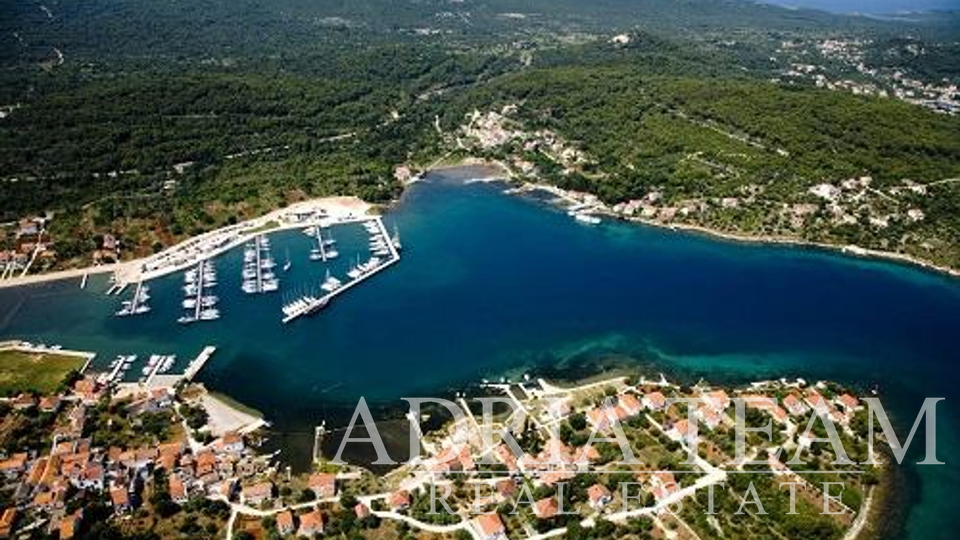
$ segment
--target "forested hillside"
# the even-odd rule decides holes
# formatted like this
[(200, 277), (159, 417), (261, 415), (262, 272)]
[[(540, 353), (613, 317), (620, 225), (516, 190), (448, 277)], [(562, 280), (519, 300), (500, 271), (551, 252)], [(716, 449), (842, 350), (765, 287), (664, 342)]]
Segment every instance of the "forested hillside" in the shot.
[[(957, 119), (904, 103), (818, 89), (808, 82), (781, 80), (798, 60), (782, 53), (785, 42), (803, 62), (818, 62), (824, 45), (842, 37), (866, 51), (847, 59), (933, 81), (954, 77), (955, 17), (893, 21), (785, 9), (735, 0), (402, 0), (291, 0), (216, 2), (209, 0), (89, 0), (82, 2), (0, 0), (0, 216), (5, 222), (52, 210), (57, 266), (86, 264), (100, 234), (118, 234), (135, 256), (198, 232), (259, 213), (293, 198), (348, 192), (375, 201), (388, 201), (402, 189), (392, 172), (400, 164), (426, 165), (453, 149), (450, 137), (436, 132), (433, 119), (452, 130), (473, 110), (520, 103), (517, 122), (527, 129), (550, 129), (579, 144), (596, 160), (587, 170), (561, 176), (556, 165), (535, 155), (542, 176), (565, 186), (591, 190), (612, 203), (638, 198), (658, 189), (672, 201), (737, 195), (747, 186), (761, 186), (764, 195), (742, 212), (704, 212), (697, 223), (752, 234), (785, 231), (780, 206), (810, 203), (809, 187), (867, 174), (875, 179), (874, 189), (893, 190), (905, 180), (932, 182), (958, 176)], [(791, 235), (902, 250), (955, 265), (957, 187), (949, 182), (936, 188), (934, 196), (871, 205), (884, 216), (922, 208), (925, 220), (878, 229), (869, 225), (870, 209), (851, 210), (854, 222), (813, 221)], [(828, 62), (820, 62), (829, 77), (849, 77)]]

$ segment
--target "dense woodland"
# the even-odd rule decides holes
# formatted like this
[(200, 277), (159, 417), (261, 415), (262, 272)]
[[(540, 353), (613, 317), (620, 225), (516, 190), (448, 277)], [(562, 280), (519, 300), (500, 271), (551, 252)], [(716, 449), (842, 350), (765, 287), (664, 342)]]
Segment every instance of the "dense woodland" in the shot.
[[(908, 178), (922, 183), (960, 176), (960, 125), (956, 119), (898, 102), (773, 83), (772, 48), (783, 40), (806, 36), (866, 36), (876, 43), (869, 56), (879, 66), (899, 65), (898, 52), (919, 39), (932, 54), (902, 61), (915, 77), (955, 77), (957, 17), (902, 22), (779, 9), (735, 0), (471, 1), (308, 1), (245, 2), (113, 0), (47, 3), (0, 0), (0, 107), (12, 107), (0, 127), (0, 221), (50, 210), (58, 216), (52, 223), (60, 265), (82, 264), (103, 232), (117, 233), (133, 255), (150, 252), (190, 234), (252, 216), (299, 197), (349, 192), (380, 203), (396, 196), (402, 188), (391, 174), (398, 164), (426, 165), (449, 150), (433, 121), (452, 131), (471, 110), (521, 102), (521, 119), (528, 128), (549, 128), (580, 144), (597, 162), (584, 175), (560, 176), (551, 162), (538, 162), (546, 177), (565, 186), (593, 191), (610, 203), (642, 196), (656, 186), (673, 198), (731, 195), (747, 184), (763, 186), (769, 204), (803, 202), (810, 184), (869, 174), (882, 188)], [(954, 245), (960, 226), (960, 195), (954, 183), (921, 202), (928, 219), (909, 233)], [(854, 226), (845, 229), (809, 232), (815, 238), (877, 246), (890, 233)], [(736, 230), (761, 233), (767, 216), (760, 210), (719, 225)], [(612, 46), (608, 39), (619, 32), (632, 36), (627, 46)], [(940, 262), (957, 265), (960, 255), (951, 251)], [(723, 133), (735, 134), (757, 144), (741, 143)]]

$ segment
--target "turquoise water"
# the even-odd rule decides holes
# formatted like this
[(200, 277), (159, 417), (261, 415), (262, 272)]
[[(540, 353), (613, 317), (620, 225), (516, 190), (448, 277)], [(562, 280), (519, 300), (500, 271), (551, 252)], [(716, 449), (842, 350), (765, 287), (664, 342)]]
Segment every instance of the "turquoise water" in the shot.
[[(631, 362), (680, 377), (730, 381), (786, 376), (836, 379), (865, 389), (879, 385), (887, 408), (911, 425), (924, 396), (947, 397), (939, 410), (939, 455), (947, 467), (909, 467), (907, 538), (950, 538), (951, 489), (960, 475), (960, 467), (952, 457), (960, 446), (956, 387), (960, 382), (960, 281), (892, 263), (852, 259), (817, 250), (726, 242), (690, 234), (609, 222), (588, 227), (539, 202), (500, 195), (501, 187), (487, 184), (460, 185), (477, 171), (463, 170), (436, 175), (408, 190), (400, 204), (384, 218), (389, 227), (398, 224), (406, 247), (402, 262), (335, 300), (318, 316), (284, 327), (280, 322), (281, 294), (252, 297), (241, 293), (238, 250), (217, 259), (222, 320), (185, 327), (178, 326), (181, 275), (153, 281), (153, 314), (124, 320), (111, 316), (120, 299), (103, 295), (107, 283), (94, 279), (83, 292), (75, 281), (0, 291), (0, 335), (100, 351), (104, 363), (117, 353), (175, 353), (188, 360), (208, 343), (220, 349), (199, 377), (205, 383), (263, 411), (273, 422), (287, 457), (301, 461), (309, 454), (313, 426), (325, 419), (335, 426), (362, 395), (386, 408), (401, 406), (400, 396), (435, 395), (504, 372), (594, 369), (596, 363)], [(296, 230), (271, 236), (274, 255), (282, 262), (288, 250), (294, 263), (280, 285), (287, 293), (318, 283), (325, 266), (307, 261), (310, 239)], [(342, 276), (351, 254), (363, 251), (367, 242), (361, 227), (334, 228), (342, 256), (332, 270)]]

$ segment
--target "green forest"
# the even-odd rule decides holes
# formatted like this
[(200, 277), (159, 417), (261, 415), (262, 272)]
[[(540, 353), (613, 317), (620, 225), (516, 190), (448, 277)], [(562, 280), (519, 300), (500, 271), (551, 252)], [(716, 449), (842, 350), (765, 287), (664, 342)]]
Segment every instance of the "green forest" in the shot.
[[(392, 176), (397, 165), (425, 166), (451, 150), (449, 140), (434, 130), (434, 121), (453, 131), (471, 111), (520, 103), (518, 120), (528, 129), (550, 129), (579, 144), (595, 161), (586, 171), (566, 176), (541, 156), (533, 156), (543, 177), (564, 187), (587, 190), (612, 203), (638, 198), (657, 188), (670, 200), (737, 195), (750, 185), (763, 188), (763, 203), (737, 213), (713, 212), (697, 224), (749, 234), (777, 232), (777, 207), (810, 201), (810, 186), (868, 175), (882, 191), (909, 179), (924, 184), (960, 176), (960, 121), (905, 103), (776, 82), (775, 48), (784, 40), (845, 35), (877, 43), (867, 56), (879, 66), (903, 65), (918, 77), (956, 77), (955, 56), (947, 38), (957, 35), (959, 17), (902, 22), (784, 9), (733, 0), (603, 0), (598, 2), (497, 0), (460, 6), (441, 1), (307, 1), (245, 2), (109, 0), (51, 4), (47, 13), (37, 3), (0, 0), (0, 112), (0, 222), (50, 211), (58, 267), (85, 264), (104, 232), (118, 235), (133, 255), (144, 255), (193, 234), (263, 213), (290, 200), (330, 194), (354, 194), (376, 203), (391, 201), (403, 188)], [(904, 251), (945, 264), (960, 266), (960, 188), (947, 182), (929, 196), (899, 203), (924, 210), (923, 222), (878, 230), (862, 224), (816, 225), (794, 233), (809, 239)], [(920, 39), (930, 44), (928, 56), (910, 59), (895, 54)], [(611, 35), (629, 34), (630, 44), (614, 47)], [(919, 251), (911, 247), (924, 242), (936, 247)]]

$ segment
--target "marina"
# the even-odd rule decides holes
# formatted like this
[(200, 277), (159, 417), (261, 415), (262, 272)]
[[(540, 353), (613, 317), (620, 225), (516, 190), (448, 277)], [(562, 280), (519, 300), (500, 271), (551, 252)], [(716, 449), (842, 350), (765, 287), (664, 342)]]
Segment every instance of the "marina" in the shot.
[(219, 300), (217, 296), (208, 293), (217, 285), (216, 272), (212, 261), (203, 261), (195, 268), (185, 272), (183, 289), (186, 297), (182, 302), (182, 307), (188, 311), (177, 320), (182, 324), (189, 324), (200, 321), (207, 321), (219, 319), (220, 313), (216, 306)]
[[(182, 381), (192, 381), (217, 350), (215, 346), (207, 346), (179, 373), (174, 372), (178, 357), (173, 354), (152, 354), (142, 357), (146, 359), (137, 366), (138, 355), (119, 355), (106, 366), (107, 370), (99, 372), (96, 379), (102, 384), (115, 387), (119, 392), (137, 392), (145, 388), (150, 389), (162, 388), (172, 389)], [(135, 379), (130, 376), (133, 371), (137, 375)]]
[(241, 287), (244, 292), (250, 294), (268, 293), (279, 290), (279, 280), (273, 271), (277, 264), (270, 253), (270, 241), (265, 235), (257, 235), (252, 242), (247, 244), (244, 250), (244, 261), (242, 271), (243, 282)]
[(312, 237), (316, 240), (316, 247), (312, 248), (309, 257), (311, 261), (318, 261), (327, 262), (338, 257), (338, 252), (334, 247), (336, 242), (333, 238), (324, 239), (323, 234), (323, 227), (317, 225), (305, 229), (305, 234)]
[[(121, 309), (116, 312), (117, 316), (121, 317), (145, 314), (150, 312), (151, 308), (147, 303), (150, 298), (149, 291), (149, 287), (141, 281), (139, 281), (131, 299), (123, 301)], [(117, 292), (118, 295), (122, 289)]]
[[(312, 315), (323, 309), (337, 296), (399, 261), (400, 257), (397, 247), (399, 243), (399, 236), (395, 234), (396, 242), (391, 240), (380, 217), (376, 217), (363, 222), (363, 226), (369, 236), (369, 249), (372, 254), (366, 262), (355, 262), (346, 274), (351, 279), (345, 283), (330, 274), (328, 269), (324, 280), (320, 287), (327, 294), (323, 295), (306, 294), (282, 306), (282, 323), (287, 324), (301, 317)], [(314, 228), (320, 253), (325, 251), (320, 227)]]
[[(179, 327), (175, 321), (181, 310), (183, 272), (197, 263), (150, 282), (154, 316), (113, 318), (119, 299), (103, 296), (107, 276), (92, 274), (86, 290), (79, 290), (75, 281), (0, 291), (0, 305), (6, 306), (4, 335), (99, 352), (97, 367), (103, 368), (118, 354), (141, 353), (126, 377), (135, 388), (145, 360), (151, 354), (178, 354), (178, 363), (169, 373), (156, 375), (149, 385), (174, 384), (180, 368), (208, 343), (221, 347), (195, 379), (271, 415), (278, 439), (297, 441), (283, 452), (288, 460), (310, 464), (312, 430), (323, 417), (329, 426), (346, 425), (360, 394), (372, 404), (399, 402), (399, 396), (445, 391), (466, 380), (497, 380), (519, 366), (536, 377), (558, 378), (551, 366), (563, 366), (562, 375), (579, 378), (593, 359), (619, 358), (668, 373), (758, 380), (786, 375), (860, 381), (866, 369), (883, 394), (903, 396), (894, 406), (900, 417), (913, 420), (924, 395), (949, 395), (958, 380), (954, 330), (960, 299), (957, 281), (890, 263), (849, 258), (812, 249), (739, 243), (608, 220), (598, 228), (581, 226), (564, 211), (531, 198), (505, 197), (497, 185), (479, 184), (463, 187), (436, 176), (411, 188), (384, 219), (390, 231), (395, 221), (404, 236), (404, 262), (329, 305), (313, 319), (281, 326), (281, 295), (248, 296), (240, 290), (243, 242), (217, 256), (220, 303), (231, 307), (217, 323)], [(296, 290), (296, 284), (321, 285), (327, 274), (344, 282), (358, 252), (369, 259), (369, 234), (361, 222), (333, 226), (341, 258), (323, 265), (305, 262), (314, 241), (301, 232), (308, 222), (286, 231), (268, 231), (280, 265), (288, 248), (294, 265), (282, 278), (285, 292)], [(943, 483), (936, 472), (923, 478), (925, 500), (935, 500)], [(953, 423), (942, 434), (946, 452), (958, 448)], [(943, 417), (956, 418), (956, 407), (947, 401)], [(588, 291), (578, 286), (586, 275), (592, 277)]]

